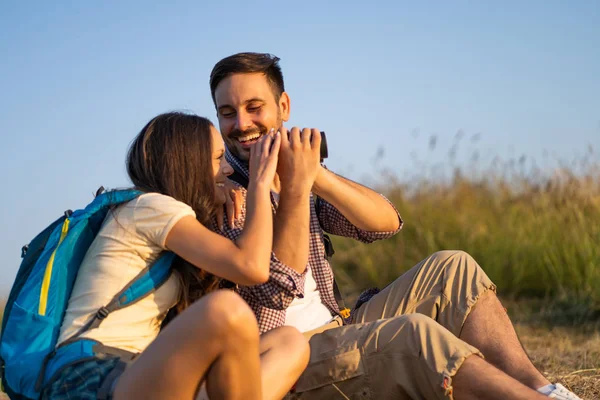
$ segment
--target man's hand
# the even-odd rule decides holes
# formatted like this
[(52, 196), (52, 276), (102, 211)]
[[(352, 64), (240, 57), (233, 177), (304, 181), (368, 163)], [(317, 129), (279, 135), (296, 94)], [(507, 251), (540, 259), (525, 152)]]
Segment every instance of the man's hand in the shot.
[(282, 192), (286, 192), (287, 195), (298, 196), (307, 196), (311, 189), (319, 171), (320, 167), (320, 151), (321, 137), (319, 129), (311, 129), (305, 128), (301, 130), (294, 126), (289, 132), (285, 127), (281, 127), (281, 145), (277, 170), (281, 183)]
[(216, 215), (218, 227), (221, 231), (223, 230), (224, 220), (224, 216), (226, 212), (229, 228), (233, 229), (235, 221), (241, 216), (241, 210), (243, 201), (242, 196), (241, 189), (228, 179), (226, 179), (223, 187), (218, 187), (217, 190), (223, 191), (226, 200), (224, 205), (224, 212), (218, 212), (221, 210), (217, 210)]
[(301, 131), (296, 126), (289, 131), (282, 126), (281, 133), (281, 144), (277, 169), (281, 184), (280, 198), (274, 223), (273, 250), (279, 260), (299, 273), (304, 273), (308, 263), (310, 227), (310, 192), (320, 167), (320, 154), (321, 136), (319, 130), (306, 128)]

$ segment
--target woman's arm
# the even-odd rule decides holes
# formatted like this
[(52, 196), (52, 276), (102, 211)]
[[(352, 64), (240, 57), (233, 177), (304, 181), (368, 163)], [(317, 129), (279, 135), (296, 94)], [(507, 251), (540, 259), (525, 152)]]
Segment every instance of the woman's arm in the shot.
[(212, 274), (242, 285), (254, 285), (266, 282), (269, 277), (269, 267), (272, 248), (273, 230), (273, 218), (270, 197), (270, 187), (275, 173), (280, 142), (280, 136), (267, 134), (252, 148), (250, 162), (250, 179), (247, 196), (247, 215), (243, 233), (237, 242), (233, 242), (209, 230), (191, 216), (184, 217), (173, 226), (166, 239), (166, 247), (194, 265)]

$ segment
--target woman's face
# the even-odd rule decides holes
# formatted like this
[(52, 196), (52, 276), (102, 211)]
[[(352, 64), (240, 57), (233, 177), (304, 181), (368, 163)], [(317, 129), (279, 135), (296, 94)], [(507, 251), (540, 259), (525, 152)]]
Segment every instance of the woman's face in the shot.
[(226, 200), (224, 188), (225, 178), (233, 173), (233, 169), (228, 163), (225, 158), (225, 147), (221, 136), (215, 127), (211, 127), (212, 141), (212, 160), (213, 172), (215, 180), (215, 188), (216, 200), (218, 204), (224, 204)]

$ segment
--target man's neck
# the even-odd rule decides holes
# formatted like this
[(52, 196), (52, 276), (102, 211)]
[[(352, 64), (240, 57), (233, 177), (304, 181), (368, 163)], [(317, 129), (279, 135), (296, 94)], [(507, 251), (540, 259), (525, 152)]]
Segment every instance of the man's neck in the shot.
[[(279, 178), (279, 175), (276, 173), (274, 177), (273, 181), (271, 185), (271, 191), (277, 194), (279, 194), (281, 190), (281, 182)], [(238, 162), (242, 165), (249, 171), (249, 161), (247, 160), (242, 160), (232, 153), (231, 154), (235, 159)]]

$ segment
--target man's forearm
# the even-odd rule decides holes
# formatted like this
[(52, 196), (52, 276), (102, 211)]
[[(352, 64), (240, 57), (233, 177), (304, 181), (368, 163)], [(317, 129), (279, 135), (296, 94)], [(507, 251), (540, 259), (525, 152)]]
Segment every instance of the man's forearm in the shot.
[(305, 195), (290, 195), (284, 191), (282, 191), (274, 221), (273, 251), (279, 260), (299, 273), (304, 273), (308, 262), (310, 225), (310, 201), (309, 192)]
[(314, 193), (337, 208), (350, 222), (358, 228), (366, 231), (381, 232), (395, 231), (399, 228), (400, 222), (397, 213), (391, 205), (380, 195), (374, 191), (368, 188), (337, 175), (323, 167), (313, 187), (313, 193)]

